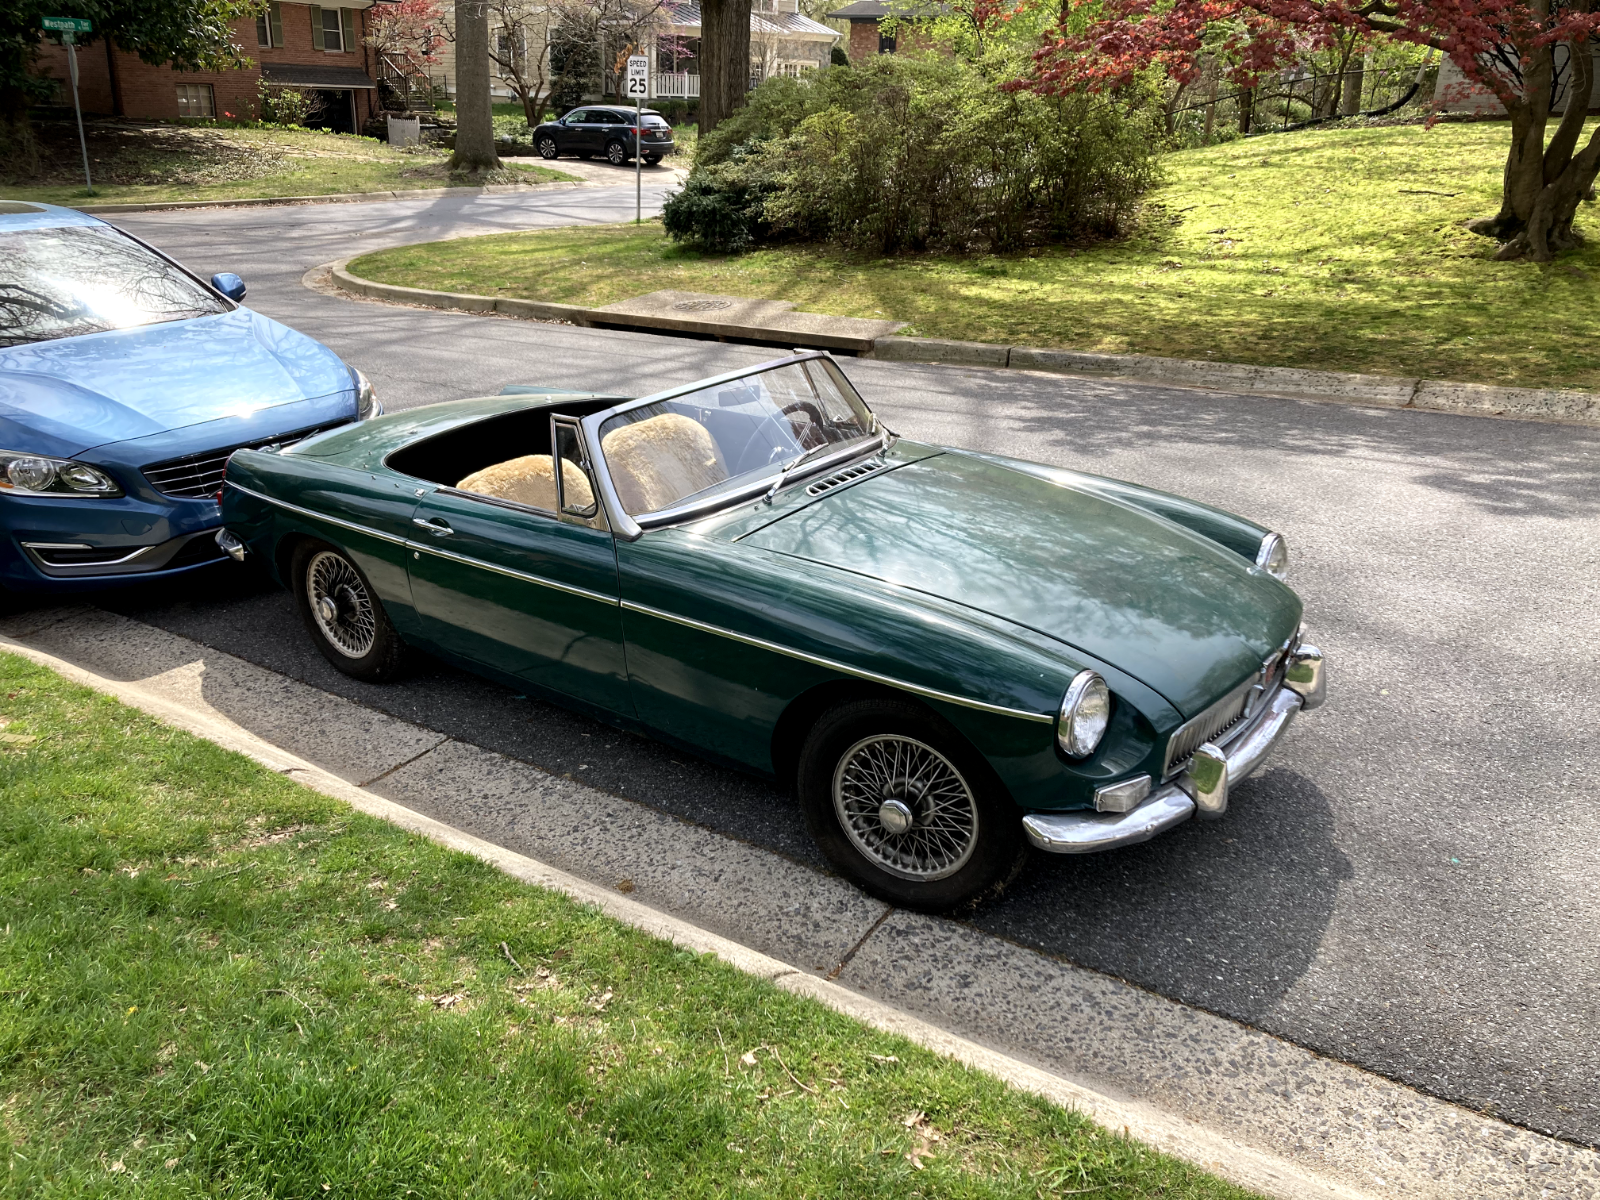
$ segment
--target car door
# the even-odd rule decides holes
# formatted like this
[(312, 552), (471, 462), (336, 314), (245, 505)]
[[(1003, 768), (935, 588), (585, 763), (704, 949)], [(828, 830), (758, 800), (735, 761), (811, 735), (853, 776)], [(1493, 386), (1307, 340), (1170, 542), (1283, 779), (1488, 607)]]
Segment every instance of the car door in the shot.
[[(411, 593), (426, 639), (445, 652), (604, 713), (633, 714), (625, 662), (614, 542), (591, 486), (589, 497), (566, 496), (563, 511), (547, 511), (444, 487), (432, 488), (418, 503), (412, 524)], [(551, 418), (560, 455), (587, 476), (588, 466), (575, 420)]]
[(604, 110), (594, 114), (596, 118), (594, 152), (603, 154), (608, 143), (617, 138), (628, 141), (627, 133), (628, 123), (619, 113), (611, 110)]
[(560, 152), (574, 154), (592, 152), (593, 147), (586, 144), (585, 139), (589, 136), (586, 127), (589, 110), (579, 109), (566, 114), (559, 123), (558, 146)]

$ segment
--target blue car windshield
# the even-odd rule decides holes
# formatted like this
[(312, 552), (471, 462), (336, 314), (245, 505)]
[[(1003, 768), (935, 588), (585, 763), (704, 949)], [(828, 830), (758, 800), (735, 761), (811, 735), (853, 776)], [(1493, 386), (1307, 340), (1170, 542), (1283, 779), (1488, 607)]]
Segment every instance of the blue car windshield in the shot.
[(818, 457), (854, 441), (864, 449), (876, 443), (876, 425), (868, 409), (838, 368), (823, 358), (779, 366), (619, 413), (601, 426), (601, 451), (624, 511), (633, 516), (665, 511), (701, 494), (736, 493), (742, 484), (774, 476), (805, 454)]
[(66, 226), (0, 233), (0, 347), (185, 319), (229, 311), (229, 305), (178, 268), (136, 242), (105, 226)]

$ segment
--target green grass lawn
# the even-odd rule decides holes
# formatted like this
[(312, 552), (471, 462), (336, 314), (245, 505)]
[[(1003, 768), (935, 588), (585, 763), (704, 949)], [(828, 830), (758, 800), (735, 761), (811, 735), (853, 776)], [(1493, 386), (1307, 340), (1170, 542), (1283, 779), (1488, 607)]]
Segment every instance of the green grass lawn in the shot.
[[(102, 121), (89, 126), (91, 173), (97, 181), (93, 198), (85, 193), (76, 129), (41, 128), (43, 154), (41, 173), (26, 179), (11, 177), (0, 189), (0, 198), (43, 201), (68, 205), (284, 197), (471, 185), (487, 180), (447, 172), (448, 153), (430, 148), (398, 149), (372, 139), (307, 130), (200, 127), (173, 124), (150, 127)], [(510, 163), (487, 182), (561, 182), (575, 177), (533, 163)]]
[(1087, 1192), (1099, 1197), (1217, 1198), (1245, 1194), (1062, 1110), (720, 964), (683, 951), (319, 796), (241, 758), (8, 655), (0, 656), (0, 1162), (0, 1194), (10, 1197), (700, 1197), (1046, 1197)]
[[(668, 243), (657, 224), (647, 228), (601, 227), (494, 236), (385, 251), (356, 260), (351, 269), (367, 278), (412, 286), (598, 305), (665, 287), (788, 300), (809, 311), (908, 320), (913, 335), (1505, 384), (1600, 389), (1595, 299), (1600, 273), (1600, 241), (1548, 265), (1492, 262), (1494, 244), (1462, 229), (1466, 219), (1495, 212), (1508, 128), (1502, 123), (1302, 131), (1175, 153), (1166, 160), (1167, 182), (1150, 197), (1139, 231), (1126, 242), (1007, 255), (863, 257), (810, 248), (777, 248), (733, 258), (699, 255)], [(1595, 207), (1585, 205), (1578, 224), (1600, 237)]]

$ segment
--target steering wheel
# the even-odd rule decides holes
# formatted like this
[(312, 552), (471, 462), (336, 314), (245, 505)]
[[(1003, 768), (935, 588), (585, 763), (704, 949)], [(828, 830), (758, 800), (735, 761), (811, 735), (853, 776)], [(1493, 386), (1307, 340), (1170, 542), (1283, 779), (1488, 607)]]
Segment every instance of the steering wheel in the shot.
[[(796, 401), (781, 409), (782, 415), (791, 418), (790, 425), (802, 449), (808, 450), (825, 443), (828, 439), (822, 431), (826, 423), (823, 415), (817, 405), (809, 401)], [(806, 425), (800, 426), (793, 421), (792, 416), (797, 413), (803, 413), (807, 419)]]
[(794, 452), (791, 443), (796, 437), (792, 423), (781, 422), (774, 416), (768, 415), (763, 417), (749, 436), (738, 454), (730, 462), (730, 470), (732, 463), (744, 463), (748, 454), (762, 447), (770, 447), (762, 465), (769, 465), (792, 456)]

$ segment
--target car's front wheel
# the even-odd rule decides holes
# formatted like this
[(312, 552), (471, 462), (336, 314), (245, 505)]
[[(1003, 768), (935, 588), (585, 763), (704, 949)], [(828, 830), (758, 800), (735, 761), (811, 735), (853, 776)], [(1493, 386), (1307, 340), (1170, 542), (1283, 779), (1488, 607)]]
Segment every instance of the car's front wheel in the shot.
[(871, 699), (844, 703), (826, 712), (814, 725), (801, 752), (796, 789), (809, 830), (832, 864), (867, 890), (897, 906), (941, 913), (964, 907), (999, 893), (1017, 874), (1028, 854), (1018, 812), (988, 764), (953, 728), (925, 708), (906, 701)]
[(398, 675), (406, 662), (407, 647), (392, 626), (381, 603), (363, 574), (342, 551), (321, 542), (306, 542), (297, 548), (292, 567), (294, 588), (302, 619), (321, 653), (341, 672), (367, 682), (384, 682)]
[(621, 140), (613, 140), (607, 144), (605, 151), (606, 158), (611, 164), (620, 166), (625, 163), (628, 157), (627, 148)]
[(536, 144), (536, 148), (541, 157), (547, 160), (553, 160), (559, 157), (558, 146), (553, 136), (547, 134), (540, 137)]

